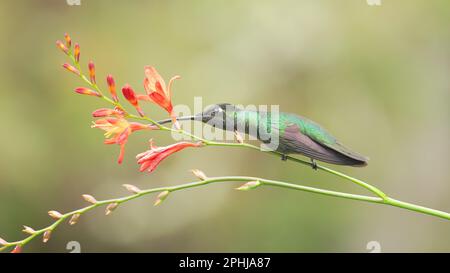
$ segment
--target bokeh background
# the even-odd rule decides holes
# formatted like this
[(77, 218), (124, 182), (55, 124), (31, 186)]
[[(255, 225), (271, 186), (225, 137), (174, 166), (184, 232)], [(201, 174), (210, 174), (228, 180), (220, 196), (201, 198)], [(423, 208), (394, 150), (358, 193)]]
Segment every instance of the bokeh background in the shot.
[[(370, 6), (363, 0), (329, 1), (322, 0), (296, 1), (133, 1), (81, 0), (81, 6), (68, 6), (65, 0), (29, 1), (0, 1), (0, 237), (11, 240), (23, 238), (20, 229), (23, 224), (37, 228), (49, 225), (48, 210), (68, 211), (84, 205), (80, 195), (87, 192), (101, 199), (127, 194), (119, 185), (129, 183), (145, 188), (193, 181), (188, 169), (199, 168), (211, 175), (251, 175), (358, 193), (366, 193), (344, 180), (266, 155), (247, 150), (212, 148), (186, 150), (168, 159), (151, 175), (139, 173), (133, 155), (144, 150), (148, 138), (154, 137), (160, 145), (172, 143), (170, 135), (158, 132), (135, 134), (129, 142), (124, 164), (117, 165), (118, 146), (104, 146), (101, 131), (89, 129), (92, 110), (105, 106), (100, 100), (74, 94), (71, 90), (82, 83), (60, 67), (66, 57), (55, 48), (55, 41), (68, 32), (81, 46), (84, 65), (91, 58), (96, 61), (98, 78), (103, 79), (108, 72), (114, 75), (119, 86), (128, 83), (142, 91), (143, 65), (155, 65), (165, 78), (179, 73), (183, 78), (174, 85), (174, 103), (193, 105), (193, 96), (202, 96), (204, 104), (227, 102), (239, 104), (279, 104), (282, 111), (298, 113), (319, 122), (350, 147), (370, 157), (369, 167), (363, 168), (334, 167), (339, 170), (370, 182), (396, 198), (450, 212), (449, 190), (450, 86), (450, 1), (383, 1), (381, 6)], [(383, 252), (450, 252), (450, 226), (448, 221), (395, 208), (273, 188), (264, 188), (245, 193), (232, 190), (235, 185), (221, 184), (174, 193), (161, 207), (152, 207), (153, 196), (129, 203), (116, 211), (112, 217), (104, 217), (102, 208), (83, 216), (77, 226), (62, 225), (46, 246), (37, 240), (26, 247), (27, 252), (66, 252), (67, 241), (79, 241), (83, 252), (367, 252), (366, 246), (369, 241), (379, 241)], [(155, 118), (164, 118), (166, 113), (149, 104), (145, 109)]]

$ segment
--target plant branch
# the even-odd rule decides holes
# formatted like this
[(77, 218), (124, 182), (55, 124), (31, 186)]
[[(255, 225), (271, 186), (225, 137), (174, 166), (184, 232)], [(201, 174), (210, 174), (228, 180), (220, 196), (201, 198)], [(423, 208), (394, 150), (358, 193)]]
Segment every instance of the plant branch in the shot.
[[(108, 215), (115, 209), (122, 204), (135, 199), (154, 193), (160, 193), (157, 198), (155, 205), (160, 204), (167, 196), (173, 192), (203, 186), (210, 184), (222, 182), (248, 182), (237, 189), (244, 190), (249, 190), (261, 186), (270, 186), (302, 191), (329, 196), (366, 202), (388, 205), (442, 218), (450, 221), (450, 214), (445, 212), (397, 200), (389, 197), (382, 198), (341, 192), (300, 185), (277, 180), (271, 180), (257, 177), (239, 176), (225, 176), (223, 177), (216, 177), (206, 178), (205, 180), (187, 183), (174, 186), (162, 187), (141, 190), (131, 185), (133, 194), (118, 198), (99, 201), (93, 200), (91, 205), (63, 214), (59, 215), (57, 220), (47, 227), (35, 231), (26, 238), (20, 241), (10, 242), (3, 245), (3, 249), (18, 246), (22, 247), (27, 244), (35, 238), (39, 236), (44, 236), (54, 231), (57, 227), (68, 219), (77, 215), (77, 219), (82, 215), (98, 207), (107, 206), (106, 213)], [(43, 240), (49, 240), (49, 236)], [(249, 183), (253, 183), (251, 187)]]

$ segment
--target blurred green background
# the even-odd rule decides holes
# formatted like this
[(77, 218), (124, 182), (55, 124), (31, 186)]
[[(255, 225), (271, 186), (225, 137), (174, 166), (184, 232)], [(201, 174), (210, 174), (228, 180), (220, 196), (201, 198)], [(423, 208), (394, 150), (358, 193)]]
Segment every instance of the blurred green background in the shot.
[[(363, 168), (334, 167), (339, 170), (370, 182), (396, 198), (450, 212), (449, 190), (450, 84), (450, 1), (383, 1), (380, 7), (369, 6), (364, 0), (315, 1), (133, 1), (81, 0), (81, 6), (70, 6), (63, 0), (42, 1), (0, 1), (0, 107), (1, 111), (0, 158), (0, 237), (11, 240), (23, 238), (20, 229), (23, 224), (38, 228), (49, 225), (48, 209), (67, 211), (85, 205), (79, 195), (87, 192), (101, 199), (127, 194), (120, 185), (126, 182), (144, 188), (181, 183), (194, 180), (188, 169), (200, 168), (209, 175), (251, 175), (358, 193), (366, 193), (344, 180), (253, 151), (220, 148), (188, 149), (169, 158), (151, 175), (139, 173), (133, 156), (147, 148), (146, 140), (153, 136), (159, 145), (171, 144), (170, 134), (157, 132), (135, 134), (130, 140), (123, 166), (116, 165), (118, 147), (103, 145), (101, 131), (89, 129), (92, 109), (107, 106), (98, 100), (74, 94), (73, 88), (82, 85), (78, 79), (60, 68), (66, 57), (55, 48), (55, 41), (68, 32), (81, 46), (81, 58), (84, 65), (91, 58), (96, 61), (98, 78), (103, 80), (107, 73), (115, 75), (118, 86), (128, 83), (142, 91), (143, 65), (155, 65), (165, 78), (178, 74), (184, 77), (174, 85), (174, 103), (193, 105), (193, 96), (202, 96), (204, 104), (227, 102), (239, 104), (279, 104), (282, 111), (293, 112), (306, 116), (323, 125), (350, 147), (370, 157), (369, 167)], [(83, 216), (77, 226), (62, 225), (45, 246), (38, 239), (26, 247), (26, 251), (45, 252), (66, 252), (67, 241), (79, 241), (83, 252), (332, 252), (367, 252), (366, 243), (377, 240), (385, 252), (450, 251), (450, 226), (448, 221), (395, 208), (280, 189), (264, 188), (245, 193), (232, 190), (233, 184), (223, 184), (177, 192), (158, 208), (152, 206), (154, 195), (124, 205), (110, 217), (104, 217), (102, 208)], [(144, 109), (155, 118), (167, 117), (162, 110), (150, 105)]]

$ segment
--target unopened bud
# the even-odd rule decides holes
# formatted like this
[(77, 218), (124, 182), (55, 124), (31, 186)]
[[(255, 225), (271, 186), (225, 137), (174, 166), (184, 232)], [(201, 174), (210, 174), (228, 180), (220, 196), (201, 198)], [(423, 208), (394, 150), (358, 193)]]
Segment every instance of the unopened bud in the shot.
[(90, 79), (91, 83), (96, 83), (96, 81), (95, 74), (96, 76), (95, 69), (95, 65), (93, 61), (90, 61), (88, 65)]
[(59, 41), (56, 41), (56, 43), (57, 47), (61, 50), (66, 54), (68, 54), (68, 49), (66, 45), (61, 41), (57, 40)]
[(109, 90), (111, 94), (112, 98), (115, 102), (118, 102), (118, 98), (117, 96), (115, 83), (114, 79), (112, 75), (108, 75), (107, 78), (107, 82)]
[(259, 181), (251, 181), (249, 182), (248, 182), (237, 188), (235, 189), (237, 190), (246, 191), (254, 189), (260, 186), (261, 184), (261, 182)]
[(97, 200), (92, 196), (87, 194), (83, 194), (82, 196), (84, 199), (86, 201), (90, 203), (95, 204), (97, 203)]
[(8, 245), (8, 242), (5, 240), (1, 238), (0, 239), (0, 246), (4, 246)]
[(63, 217), (63, 215), (57, 211), (51, 210), (53, 211), (49, 211), (48, 214), (51, 217), (55, 219), (61, 219), (59, 218)]
[(72, 43), (71, 37), (66, 33), (65, 33), (64, 37), (65, 35), (66, 44), (67, 48), (70, 48)]
[(75, 225), (78, 221), (81, 215), (82, 214), (76, 213), (78, 214), (73, 214), (70, 220), (69, 221), (69, 225)]
[(131, 86), (127, 84), (122, 88), (122, 92), (124, 96), (130, 103), (131, 104), (136, 107), (138, 104), (138, 102), (134, 91), (131, 87)]
[(133, 185), (128, 184), (124, 184), (121, 186), (125, 187), (125, 189), (132, 193), (136, 194), (142, 191), (137, 187)]
[(106, 215), (110, 215), (118, 206), (120, 204), (116, 203), (110, 203), (106, 208), (105, 213)]
[(48, 230), (44, 232), (43, 237), (43, 242), (46, 243), (50, 240), (51, 236), (51, 230)]
[(208, 179), (204, 172), (203, 172), (200, 170), (196, 169), (192, 169), (191, 171), (194, 175), (195, 176), (201, 180), (203, 180), (203, 181)]
[(138, 104), (138, 100), (136, 95), (134, 91), (129, 84), (127, 84), (122, 88), (122, 92), (124, 96), (130, 104), (132, 104), (138, 112), (141, 117), (145, 116), (144, 112), (142, 110)]
[(79, 63), (80, 55), (80, 47), (78, 43), (77, 42), (74, 46), (74, 56), (76, 63)]
[(101, 97), (101, 94), (95, 91), (85, 87), (79, 87), (75, 89), (75, 92), (79, 94), (92, 96)]
[(63, 64), (63, 67), (70, 72), (71, 72), (79, 76), (80, 76), (80, 72), (73, 66), (67, 63)]
[(154, 206), (158, 206), (159, 205), (166, 199), (170, 192), (166, 190), (167, 191), (164, 191), (158, 194), (158, 195), (155, 202), (154, 201)]
[(32, 235), (36, 232), (33, 228), (23, 225), (25, 226), (23, 226), (24, 228), (22, 231), (25, 233)]
[(92, 113), (93, 118), (94, 117), (102, 117), (117, 116), (121, 116), (123, 115), (123, 111), (122, 111), (115, 109), (101, 108), (96, 110)]

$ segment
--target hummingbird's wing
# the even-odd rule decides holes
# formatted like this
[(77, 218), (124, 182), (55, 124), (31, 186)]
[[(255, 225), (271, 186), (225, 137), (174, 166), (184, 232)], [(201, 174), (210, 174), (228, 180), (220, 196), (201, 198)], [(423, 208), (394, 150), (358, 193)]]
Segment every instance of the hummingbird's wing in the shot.
[(314, 159), (329, 163), (341, 165), (362, 166), (367, 165), (367, 158), (366, 158), (351, 151), (338, 142), (335, 138), (330, 135), (325, 131), (319, 132), (315, 132), (304, 130), (304, 134), (297, 123), (292, 123), (287, 125), (284, 133), (283, 142), (284, 149), (288, 152), (295, 153), (299, 153)]

